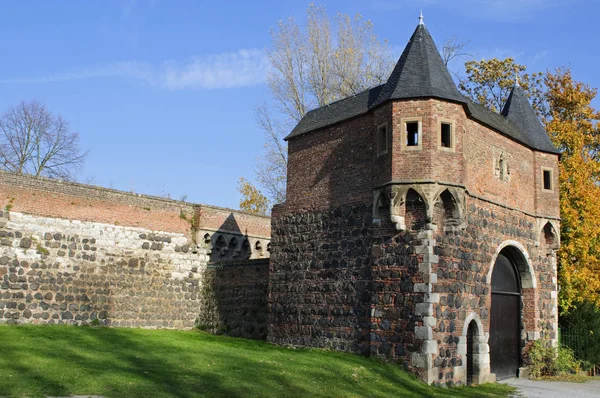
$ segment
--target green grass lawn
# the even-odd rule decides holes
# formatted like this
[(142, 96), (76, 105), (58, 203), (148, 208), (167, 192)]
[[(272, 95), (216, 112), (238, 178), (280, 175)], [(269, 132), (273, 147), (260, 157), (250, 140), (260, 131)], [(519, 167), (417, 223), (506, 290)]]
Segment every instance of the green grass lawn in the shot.
[(427, 386), (402, 370), (397, 366), (358, 356), (318, 350), (280, 348), (261, 342), (216, 336), (197, 331), (121, 329), (63, 326), (0, 326), (0, 396), (59, 396), (95, 394), (110, 397), (388, 397), (396, 396), (435, 397), (478, 397), (507, 396), (513, 389), (505, 385), (491, 384), (482, 386), (445, 389)]

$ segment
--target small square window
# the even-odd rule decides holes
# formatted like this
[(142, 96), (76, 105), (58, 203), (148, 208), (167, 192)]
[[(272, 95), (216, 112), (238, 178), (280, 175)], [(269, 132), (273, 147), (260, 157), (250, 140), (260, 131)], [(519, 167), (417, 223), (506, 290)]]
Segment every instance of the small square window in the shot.
[(379, 126), (377, 130), (377, 156), (381, 156), (388, 153), (388, 141), (387, 124), (386, 124)]
[(441, 146), (445, 148), (451, 148), (452, 146), (452, 141), (451, 143), (452, 137), (451, 132), (452, 128), (451, 124), (447, 123), (441, 123)]
[(406, 145), (407, 147), (414, 146), (419, 146), (419, 124), (418, 120), (413, 122), (406, 122)]
[(553, 190), (552, 177), (552, 170), (550, 169), (543, 169), (543, 189), (546, 190)]

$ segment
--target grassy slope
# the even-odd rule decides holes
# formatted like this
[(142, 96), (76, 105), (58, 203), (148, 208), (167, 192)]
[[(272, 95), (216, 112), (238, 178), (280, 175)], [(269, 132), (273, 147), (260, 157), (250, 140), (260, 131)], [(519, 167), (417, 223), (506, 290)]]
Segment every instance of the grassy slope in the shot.
[(96, 328), (60, 326), (0, 326), (0, 396), (82, 395), (95, 394), (111, 397), (167, 396), (248, 397), (373, 397), (408, 396), (424, 397), (505, 396), (512, 390), (504, 385), (488, 385), (472, 388), (435, 389), (422, 383), (393, 365), (383, 363), (358, 356), (317, 350), (294, 350), (271, 346), (267, 343), (209, 335), (201, 332), (186, 331)]

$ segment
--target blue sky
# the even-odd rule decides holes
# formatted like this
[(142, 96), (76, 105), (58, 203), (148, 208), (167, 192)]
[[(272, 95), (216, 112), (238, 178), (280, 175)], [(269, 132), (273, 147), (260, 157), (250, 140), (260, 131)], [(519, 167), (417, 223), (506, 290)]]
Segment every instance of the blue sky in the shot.
[[(72, 129), (80, 133), (83, 147), (91, 151), (78, 180), (117, 189), (178, 198), (185, 194), (188, 201), (236, 208), (238, 204), (237, 181), (240, 176), (254, 180), (252, 165), (262, 152), (263, 134), (255, 124), (254, 107), (269, 97), (265, 82), (268, 64), (263, 51), (271, 45), (269, 31), (279, 20), (293, 16), (303, 22), (309, 1), (197, 1), (137, 0), (83, 2), (79, 1), (28, 1), (0, 2), (0, 42), (2, 57), (0, 64), (0, 112), (22, 100), (40, 99), (53, 111), (70, 121)], [(575, 78), (600, 88), (598, 36), (600, 8), (596, 1), (572, 0), (345, 0), (321, 2), (332, 16), (339, 12), (351, 14), (359, 13), (373, 22), (377, 34), (387, 39), (398, 57), (418, 22), (419, 10), (423, 10), (426, 25), (439, 47), (453, 34), (470, 42), (468, 48), (478, 59), (513, 56), (532, 71), (570, 65)]]

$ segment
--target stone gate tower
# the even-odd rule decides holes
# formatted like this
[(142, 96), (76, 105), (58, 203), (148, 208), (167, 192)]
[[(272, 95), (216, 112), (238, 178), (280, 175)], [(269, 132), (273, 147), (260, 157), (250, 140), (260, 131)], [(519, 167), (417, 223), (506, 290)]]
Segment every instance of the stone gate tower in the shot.
[(416, 372), (426, 383), (480, 383), (517, 375), (525, 346), (542, 337), (557, 342), (557, 286), (555, 253), (559, 243), (558, 154), (518, 83), (513, 89), (500, 115), (469, 101), (457, 89), (426, 27), (420, 22), (385, 84), (307, 113), (287, 138), (289, 146), (287, 201), (272, 210), (272, 246), (269, 287), (269, 341), (286, 345), (323, 347), (391, 359)]

